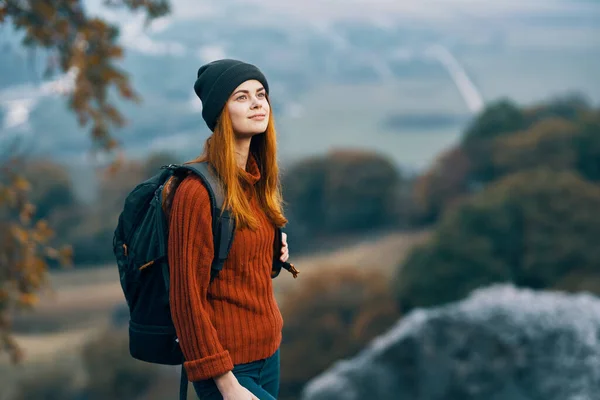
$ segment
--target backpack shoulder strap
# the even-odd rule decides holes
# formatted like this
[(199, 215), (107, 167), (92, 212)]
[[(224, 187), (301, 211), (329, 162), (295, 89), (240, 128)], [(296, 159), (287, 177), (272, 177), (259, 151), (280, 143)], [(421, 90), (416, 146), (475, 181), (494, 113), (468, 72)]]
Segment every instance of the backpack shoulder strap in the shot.
[(211, 204), (214, 208), (221, 208), (225, 198), (225, 194), (219, 178), (213, 168), (206, 162), (199, 162), (195, 163), (185, 164), (177, 166), (177, 170), (186, 170), (192, 172), (202, 180), (209, 193)]
[(211, 266), (211, 281), (215, 278), (222, 269), (231, 247), (235, 231), (235, 221), (228, 210), (223, 208), (225, 198), (225, 194), (223, 186), (216, 172), (207, 162), (200, 162), (198, 163), (185, 164), (177, 167), (178, 170), (186, 170), (190, 171), (200, 178), (204, 184), (208, 192), (211, 204), (212, 223), (212, 227), (214, 243), (214, 255), (213, 262)]

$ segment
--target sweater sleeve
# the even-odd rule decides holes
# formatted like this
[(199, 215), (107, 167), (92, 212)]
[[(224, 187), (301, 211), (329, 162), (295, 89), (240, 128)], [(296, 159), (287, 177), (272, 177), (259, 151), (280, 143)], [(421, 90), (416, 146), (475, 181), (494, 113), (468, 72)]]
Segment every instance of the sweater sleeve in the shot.
[(174, 197), (170, 216), (168, 250), (168, 257), (170, 268), (170, 297), (171, 313), (181, 348), (186, 360), (184, 364), (190, 381), (208, 379), (225, 373), (233, 369), (233, 363), (229, 353), (221, 344), (208, 312), (207, 292), (210, 281), (210, 271), (214, 253), (212, 229), (211, 206), (207, 190), (199, 178), (189, 177), (182, 181)]

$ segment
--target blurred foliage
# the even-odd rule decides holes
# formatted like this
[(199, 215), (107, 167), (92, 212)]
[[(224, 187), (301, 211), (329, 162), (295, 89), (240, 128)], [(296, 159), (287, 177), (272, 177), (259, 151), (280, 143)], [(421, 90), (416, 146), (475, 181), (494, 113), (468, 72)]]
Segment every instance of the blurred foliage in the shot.
[(83, 364), (88, 375), (88, 381), (85, 387), (86, 400), (103, 400), (107, 399), (120, 400), (127, 400), (137, 398), (151, 387), (153, 382), (160, 375), (160, 366), (139, 361), (130, 356), (128, 337), (126, 330), (107, 330), (103, 334), (87, 343), (82, 351)]
[(488, 141), (504, 134), (513, 132), (526, 128), (526, 120), (522, 112), (516, 104), (506, 99), (503, 99), (487, 106), (477, 118), (475, 118), (464, 134), (463, 139), (464, 143), (484, 141)]
[(480, 114), (466, 131), (460, 144), (441, 155), (428, 171), (416, 179), (412, 196), (415, 207), (415, 221), (420, 224), (433, 224), (456, 202), (482, 190), (489, 184), (507, 175), (521, 171), (542, 166), (555, 170), (575, 170), (589, 180), (600, 181), (600, 110), (594, 109), (583, 99), (574, 95), (557, 98), (541, 104), (520, 109), (512, 103), (505, 100), (493, 103)]
[(15, 400), (75, 400), (82, 399), (78, 395), (75, 366), (73, 362), (65, 362), (65, 360), (59, 360), (49, 365), (48, 364), (40, 365), (33, 374), (28, 374), (16, 380), (14, 390), (7, 390), (7, 393), (14, 392), (6, 399)]
[[(127, 76), (113, 63), (124, 55), (122, 48), (116, 44), (118, 33), (117, 28), (98, 18), (89, 17), (81, 0), (52, 0), (44, 1), (22, 0), (5, 0), (0, 3), (0, 26), (10, 25), (24, 34), (22, 45), (30, 49), (41, 48), (48, 54), (45, 77), (64, 72), (68, 79), (56, 87), (57, 92), (69, 95), (68, 103), (83, 128), (91, 122), (92, 143), (97, 149), (114, 150), (119, 146), (111, 134), (110, 127), (122, 127), (126, 121), (110, 99), (111, 89), (116, 89), (116, 93), (123, 99), (137, 101), (138, 97), (129, 84)], [(9, 148), (0, 164), (0, 236), (0, 352), (8, 351), (13, 361), (18, 361), (22, 354), (10, 334), (9, 314), (16, 308), (29, 307), (36, 303), (36, 294), (46, 281), (47, 257), (58, 258), (67, 263), (70, 256), (69, 248), (59, 251), (47, 245), (54, 233), (45, 219), (34, 220), (35, 207), (32, 203), (31, 183), (24, 177), (22, 165), (14, 158)], [(169, 11), (168, 2), (164, 0), (107, 0), (105, 4), (112, 7), (124, 7), (130, 10), (145, 10), (149, 19), (163, 15)], [(56, 206), (49, 203), (53, 188), (46, 187), (34, 190), (33, 195), (48, 207)], [(34, 174), (29, 178), (36, 178), (38, 186), (44, 181), (43, 177)], [(60, 191), (65, 197), (56, 200), (70, 201), (68, 192)], [(42, 206), (39, 210), (41, 216), (50, 211)]]
[(464, 151), (460, 148), (454, 148), (441, 154), (434, 162), (431, 168), (422, 175), (417, 178), (413, 188), (412, 197), (413, 197), (415, 214), (414, 219), (416, 223), (427, 224), (436, 221), (445, 208), (451, 205), (458, 200), (469, 191), (468, 184), (469, 186), (470, 161)]
[(500, 177), (519, 171), (542, 166), (558, 171), (565, 170), (575, 170), (585, 178), (594, 181), (600, 181), (600, 111), (590, 111), (576, 120), (567, 120), (562, 118), (552, 117), (539, 121), (532, 125), (527, 132), (518, 132), (495, 141), (490, 163), (494, 164), (495, 176)]
[[(128, 100), (139, 101), (138, 97), (130, 85), (126, 74), (115, 65), (115, 61), (123, 58), (123, 49), (117, 43), (119, 29), (103, 20), (87, 15), (82, 0), (51, 0), (47, 1), (19, 0), (4, 0), (0, 5), (0, 24), (11, 24), (16, 30), (24, 33), (22, 45), (30, 48), (41, 47), (49, 52), (45, 75), (50, 76), (58, 72), (73, 74), (75, 80), (72, 91), (67, 88), (63, 91), (69, 92), (69, 106), (76, 114), (79, 122), (83, 127), (92, 122), (91, 133), (94, 143), (104, 148), (112, 149), (116, 147), (117, 143), (110, 133), (110, 126), (121, 127), (125, 123), (125, 119), (110, 100), (110, 91), (113, 87), (121, 97)], [(105, 5), (113, 7), (124, 7), (130, 10), (143, 9), (149, 18), (160, 17), (169, 11), (168, 2), (163, 0), (105, 0)]]
[(594, 210), (600, 205), (600, 110), (594, 109), (577, 96), (553, 100), (541, 105), (520, 110), (506, 102), (492, 105), (479, 116), (467, 132), (461, 145), (446, 154), (425, 174), (417, 179), (414, 194), (422, 222), (434, 222), (441, 218), (430, 243), (415, 249), (399, 267), (395, 285), (396, 296), (403, 309), (440, 304), (462, 298), (475, 288), (494, 282), (507, 281), (533, 288), (558, 288), (568, 290), (588, 290), (600, 295), (600, 277), (596, 267), (600, 261), (600, 253), (594, 243), (600, 232), (600, 218)]
[(9, 159), (4, 161), (0, 171), (0, 349), (7, 352), (15, 363), (24, 355), (10, 334), (10, 314), (16, 311), (33, 307), (38, 301), (37, 294), (46, 284), (46, 268), (49, 259), (57, 260), (64, 265), (69, 265), (72, 250), (67, 246), (60, 250), (49, 245), (54, 233), (44, 219), (34, 220), (36, 208), (29, 200), (31, 189), (29, 182), (21, 176), (22, 165), (16, 159)]
[[(537, 170), (521, 172), (504, 178), (448, 213), (441, 222), (431, 242), (414, 250), (399, 270), (396, 289), (403, 308), (430, 306), (460, 299), (477, 287), (491, 283), (509, 281), (518, 285), (541, 289), (559, 286), (563, 280), (575, 273), (581, 276), (598, 276), (597, 267), (600, 263), (600, 250), (596, 244), (600, 229), (600, 214), (596, 211), (600, 205), (600, 187), (571, 172), (555, 172), (545, 168)], [(600, 295), (600, 285), (592, 289)]]
[[(499, 105), (493, 104), (477, 118), (465, 134), (461, 145), (471, 162), (470, 180), (478, 186), (500, 178), (506, 173), (506, 168), (516, 170), (531, 166), (548, 165), (557, 161), (555, 157), (570, 157), (560, 150), (568, 151), (571, 146), (561, 150), (560, 146), (569, 130), (579, 140), (579, 136), (593, 135), (587, 139), (597, 140), (598, 111), (593, 109), (584, 98), (574, 95), (552, 99), (544, 103), (524, 108), (516, 112), (496, 112), (489, 124), (483, 123), (490, 117), (487, 110), (496, 110)], [(512, 142), (512, 152), (520, 151), (523, 158), (538, 157), (529, 165), (517, 164), (512, 166), (498, 162), (506, 148), (501, 143)], [(517, 110), (516, 105), (503, 101), (499, 103), (512, 110)], [(577, 159), (586, 158), (591, 155), (584, 152), (576, 152)], [(546, 154), (536, 146), (556, 149)], [(492, 122), (498, 124), (496, 129), (491, 128)], [(596, 127), (590, 130), (590, 125), (594, 124), (596, 119)], [(576, 126), (568, 127), (569, 122)], [(512, 161), (518, 161), (513, 156)]]
[(362, 232), (381, 228), (398, 227), (408, 214), (410, 197), (408, 183), (401, 175), (398, 168), (389, 160), (380, 154), (366, 151), (354, 150), (338, 150), (321, 157), (314, 157), (301, 161), (290, 168), (282, 175), (282, 187), (287, 206), (286, 212), (290, 221), (288, 230), (297, 245), (305, 237), (315, 237), (340, 233)]
[(324, 268), (322, 273), (307, 275), (303, 284), (299, 288), (285, 296), (282, 305), (282, 313), (285, 321), (281, 354), (281, 366), (282, 370), (280, 399), (294, 399), (309, 379), (319, 374), (338, 359), (353, 356), (371, 340), (393, 325), (400, 318), (387, 278), (378, 272), (346, 267)]
[(127, 195), (137, 185), (160, 171), (160, 166), (175, 162), (177, 157), (168, 153), (151, 154), (146, 160), (125, 160), (120, 164), (118, 173), (103, 173), (100, 177), (98, 196), (96, 202), (89, 206), (89, 211), (80, 223), (71, 231), (70, 236), (74, 249), (74, 259), (75, 263), (96, 264), (115, 260), (112, 251), (112, 240), (117, 221)]
[(91, 265), (113, 261), (112, 244), (114, 230), (126, 196), (135, 186), (159, 172), (161, 166), (178, 161), (174, 155), (166, 152), (150, 154), (146, 160), (121, 160), (117, 174), (110, 171), (101, 171), (99, 177), (99, 185), (97, 198), (92, 204), (84, 205), (75, 205), (67, 212), (57, 212), (53, 214), (56, 230), (64, 232), (63, 240), (72, 244), (74, 252), (73, 261), (78, 265), (86, 264)]
[(34, 218), (39, 219), (48, 219), (55, 212), (77, 206), (77, 199), (73, 189), (71, 180), (67, 170), (61, 165), (49, 160), (36, 159), (29, 161), (24, 159), (23, 168), (20, 173), (29, 183), (31, 187), (30, 196), (30, 201), (37, 206)]
[(143, 169), (142, 173), (145, 178), (146, 179), (154, 175), (159, 172), (161, 167), (173, 163), (181, 163), (174, 154), (164, 151), (163, 151), (150, 154), (143, 164)]

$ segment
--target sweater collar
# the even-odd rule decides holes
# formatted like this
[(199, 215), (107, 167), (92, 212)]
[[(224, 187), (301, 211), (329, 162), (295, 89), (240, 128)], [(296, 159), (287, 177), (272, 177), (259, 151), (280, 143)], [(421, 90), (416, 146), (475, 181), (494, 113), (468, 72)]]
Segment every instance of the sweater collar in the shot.
[(252, 153), (249, 153), (247, 163), (246, 170), (240, 169), (243, 179), (251, 185), (255, 185), (259, 181), (261, 176), (259, 168), (256, 160)]

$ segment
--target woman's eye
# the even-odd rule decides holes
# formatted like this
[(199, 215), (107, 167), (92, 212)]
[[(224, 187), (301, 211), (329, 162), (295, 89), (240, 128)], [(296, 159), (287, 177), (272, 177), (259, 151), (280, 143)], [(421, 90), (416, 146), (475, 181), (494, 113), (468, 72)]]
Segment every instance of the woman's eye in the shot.
[(262, 92), (258, 94), (258, 97), (262, 98), (265, 97), (265, 93), (263, 92)]
[(247, 97), (244, 95), (242, 95), (238, 97), (237, 100), (243, 100)]

